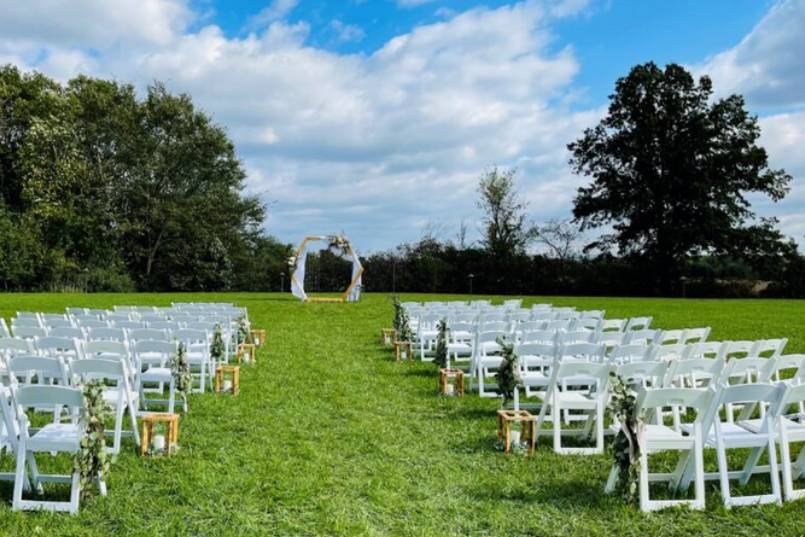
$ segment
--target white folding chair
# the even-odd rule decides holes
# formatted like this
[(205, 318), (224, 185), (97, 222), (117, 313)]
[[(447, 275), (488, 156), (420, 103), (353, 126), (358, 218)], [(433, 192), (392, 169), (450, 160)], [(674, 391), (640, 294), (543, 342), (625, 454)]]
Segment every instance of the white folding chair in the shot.
[[(12, 506), (13, 510), (32, 510), (65, 511), (74, 514), (78, 512), (80, 496), (80, 473), (74, 469), (69, 475), (40, 474), (35, 457), (37, 453), (65, 452), (72, 454), (80, 450), (80, 443), (85, 433), (84, 426), (78, 421), (78, 417), (85, 407), (83, 394), (81, 389), (63, 386), (30, 385), (18, 387), (14, 396), (16, 402), (20, 433), (16, 459), (16, 467)], [(50, 482), (70, 484), (70, 501), (42, 501), (23, 498), (23, 490), (28, 479), (30, 473), (30, 483), (41, 492), (43, 483)], [(25, 409), (49, 407), (61, 416), (58, 421), (44, 426), (35, 432), (31, 428)], [(98, 480), (102, 496), (106, 494), (106, 484)], [(66, 419), (62, 413), (63, 409), (67, 410)]]
[[(176, 390), (175, 381), (171, 369), (166, 365), (168, 361), (177, 351), (177, 346), (176, 342), (152, 340), (145, 340), (134, 343), (134, 353), (144, 370), (140, 376), (140, 397), (144, 407), (151, 404), (167, 405), (168, 413), (175, 414), (175, 406)], [(169, 390), (169, 397), (167, 401), (160, 398), (146, 398), (147, 393), (155, 393), (163, 394), (165, 384)], [(147, 389), (145, 384), (157, 384), (157, 389)], [(187, 413), (187, 400), (183, 397), (183, 411)]]

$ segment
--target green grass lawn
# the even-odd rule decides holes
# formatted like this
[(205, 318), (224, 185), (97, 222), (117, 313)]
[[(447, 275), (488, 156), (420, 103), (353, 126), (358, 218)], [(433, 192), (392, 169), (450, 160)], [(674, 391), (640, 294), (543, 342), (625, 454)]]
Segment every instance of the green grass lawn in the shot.
[[(191, 396), (189, 415), (182, 417), (179, 455), (169, 459), (146, 459), (138, 457), (130, 440), (112, 468), (108, 497), (84, 501), (79, 516), (11, 512), (11, 482), (0, 483), (0, 535), (490, 535), (801, 535), (805, 530), (805, 501), (771, 506), (723, 510), (715, 482), (709, 482), (706, 512), (671, 511), (644, 516), (634, 504), (602, 494), (610, 463), (609, 457), (557, 456), (543, 443), (534, 457), (505, 456), (495, 450), (495, 413), (498, 401), (471, 396), (450, 399), (437, 397), (435, 369), (431, 364), (393, 362), (391, 352), (378, 344), (378, 329), (391, 325), (391, 307), (385, 295), (369, 294), (358, 304), (301, 304), (283, 294), (160, 294), (102, 295), (0, 294), (0, 315), (7, 318), (19, 310), (62, 311), (65, 306), (107, 307), (117, 304), (167, 305), (172, 301), (231, 301), (248, 308), (253, 324), (268, 330), (268, 344), (258, 353), (258, 363), (242, 372), (242, 392), (235, 398), (208, 394)], [(656, 326), (666, 328), (713, 326), (711, 340), (789, 337), (788, 352), (805, 352), (805, 301), (733, 301), (584, 298), (548, 298), (553, 304), (606, 309), (608, 318), (653, 314)], [(14, 464), (7, 454), (0, 464), (8, 472)], [(432, 296), (405, 295), (404, 299), (437, 299)]]

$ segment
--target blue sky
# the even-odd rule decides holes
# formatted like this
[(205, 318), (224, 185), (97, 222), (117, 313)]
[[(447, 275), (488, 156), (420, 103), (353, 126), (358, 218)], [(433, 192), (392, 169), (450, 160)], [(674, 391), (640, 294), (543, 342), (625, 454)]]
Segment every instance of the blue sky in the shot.
[(518, 0), (346, 0), (338, 2), (315, 0), (115, 0), (31, 1), (0, 0), (0, 63), (9, 62), (65, 80), (80, 73), (129, 81), (142, 89), (155, 80), (164, 81), (171, 90), (191, 93), (195, 102), (230, 133), (247, 172), (247, 192), (260, 196), (268, 206), (267, 231), (290, 243), (307, 234), (347, 233), (362, 253), (418, 239), (426, 230), (450, 240), (464, 222), (472, 239), (479, 237), (475, 187), (480, 173), (494, 165), (517, 168), (519, 187), (534, 222), (569, 217), (574, 193), (586, 180), (570, 173), (565, 145), (602, 117), (615, 80), (635, 64), (647, 61), (682, 63), (695, 73), (712, 76), (717, 97), (736, 92), (746, 96), (748, 108), (761, 117), (762, 139), (773, 167), (783, 167), (795, 177), (789, 196), (779, 204), (753, 197), (759, 215), (779, 217), (782, 229), (802, 243), (805, 236), (805, 64), (805, 0)]

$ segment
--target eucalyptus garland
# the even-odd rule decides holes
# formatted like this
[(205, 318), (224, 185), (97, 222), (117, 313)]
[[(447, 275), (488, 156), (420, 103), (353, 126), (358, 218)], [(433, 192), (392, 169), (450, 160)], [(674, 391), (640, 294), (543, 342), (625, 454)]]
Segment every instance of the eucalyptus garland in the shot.
[(513, 344), (507, 342), (500, 337), (497, 342), (502, 347), (502, 363), (496, 374), (498, 387), (503, 397), (503, 404), (504, 406), (514, 398), (514, 393), (517, 388), (522, 385), (522, 380), (519, 369), (518, 358), (514, 350)]
[(85, 433), (81, 440), (79, 450), (73, 455), (73, 467), (80, 477), (81, 498), (89, 497), (93, 489), (92, 484), (97, 480), (104, 480), (109, 471), (112, 460), (111, 456), (106, 449), (104, 422), (111, 414), (111, 409), (103, 398), (103, 383), (97, 379), (87, 383), (83, 388), (85, 406), (80, 417), (80, 423), (85, 427)]
[(448, 329), (446, 319), (442, 318), (438, 323), (437, 328), (438, 331), (434, 362), (439, 368), (445, 368), (447, 365), (447, 358), (448, 350), (447, 346), (448, 340)]
[(643, 417), (637, 413), (637, 393), (620, 376), (613, 372), (611, 376), (611, 394), (609, 409), (620, 424), (620, 429), (614, 439), (612, 445), (613, 456), (619, 471), (618, 487), (626, 498), (633, 498), (637, 493), (640, 468), (641, 444), (640, 440), (644, 425)]
[(190, 392), (192, 384), (192, 378), (189, 364), (187, 360), (186, 351), (184, 344), (180, 342), (176, 353), (169, 359), (168, 364), (171, 370), (175, 385), (175, 390), (185, 397)]
[(238, 319), (238, 343), (249, 343), (251, 338), (250, 326), (244, 315)]
[(393, 325), (395, 332), (396, 341), (411, 341), (413, 338), (408, 314), (396, 295), (393, 299), (395, 314)]
[(213, 338), (210, 348), (210, 356), (217, 362), (221, 362), (225, 361), (226, 347), (223, 338), (221, 325), (217, 324), (214, 331)]

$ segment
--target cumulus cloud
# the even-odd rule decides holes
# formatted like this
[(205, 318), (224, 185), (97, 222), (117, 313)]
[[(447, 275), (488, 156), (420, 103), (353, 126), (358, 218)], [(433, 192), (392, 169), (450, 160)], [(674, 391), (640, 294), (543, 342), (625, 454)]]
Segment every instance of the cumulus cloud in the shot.
[(714, 56), (698, 68), (702, 73), (707, 73), (713, 78), (716, 90), (721, 94), (732, 93), (743, 93), (753, 105), (761, 107), (798, 106), (805, 105), (805, 94), (802, 90), (805, 85), (805, 60), (802, 53), (805, 48), (805, 0), (782, 0), (774, 5), (753, 30), (734, 47)]

